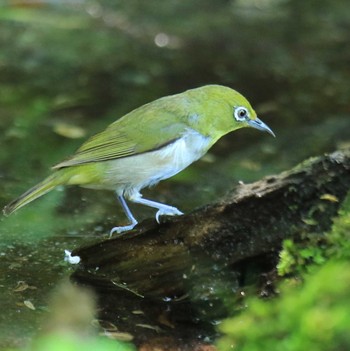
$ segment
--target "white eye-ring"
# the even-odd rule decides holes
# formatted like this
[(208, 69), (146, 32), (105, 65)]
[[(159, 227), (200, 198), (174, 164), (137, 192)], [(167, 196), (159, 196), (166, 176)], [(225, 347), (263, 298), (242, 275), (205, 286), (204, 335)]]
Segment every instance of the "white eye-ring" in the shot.
[(247, 109), (244, 107), (235, 107), (234, 114), (235, 119), (240, 122), (245, 121), (249, 118), (249, 114)]

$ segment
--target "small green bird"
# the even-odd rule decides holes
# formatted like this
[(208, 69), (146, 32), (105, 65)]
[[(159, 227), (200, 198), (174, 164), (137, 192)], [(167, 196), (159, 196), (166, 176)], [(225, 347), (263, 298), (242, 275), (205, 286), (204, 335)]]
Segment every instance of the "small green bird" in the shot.
[(60, 185), (78, 185), (89, 188), (114, 190), (130, 223), (129, 225), (112, 228), (111, 233), (120, 233), (132, 229), (138, 223), (128, 207), (125, 199), (157, 209), (156, 220), (163, 215), (179, 215), (183, 214), (177, 208), (143, 198), (139, 190), (153, 185), (176, 174), (204, 155), (215, 142), (225, 134), (243, 127), (251, 127), (275, 135), (270, 128), (258, 118), (248, 101), (236, 91), (227, 87), (216, 85), (208, 85), (178, 94), (164, 97), (142, 106), (127, 114), (110, 125), (103, 131), (86, 141), (73, 156), (53, 167), (55, 172), (6, 206), (3, 211), (6, 216)]

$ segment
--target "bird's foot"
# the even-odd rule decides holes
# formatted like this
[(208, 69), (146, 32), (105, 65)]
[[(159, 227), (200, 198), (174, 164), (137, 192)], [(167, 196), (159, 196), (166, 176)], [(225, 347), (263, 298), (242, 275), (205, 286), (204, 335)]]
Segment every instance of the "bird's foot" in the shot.
[(110, 232), (110, 237), (115, 233), (119, 234), (124, 232), (132, 230), (136, 225), (137, 223), (133, 222), (132, 224), (124, 226), (113, 227)]
[(159, 224), (160, 223), (159, 218), (161, 216), (172, 216), (183, 215), (183, 212), (179, 211), (177, 208), (169, 206), (163, 207), (164, 208), (160, 208), (156, 214), (156, 220)]

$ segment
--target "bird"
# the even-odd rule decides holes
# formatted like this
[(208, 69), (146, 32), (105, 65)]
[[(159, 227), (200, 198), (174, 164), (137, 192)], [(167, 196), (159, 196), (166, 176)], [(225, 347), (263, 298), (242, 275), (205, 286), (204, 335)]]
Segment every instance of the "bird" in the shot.
[(203, 156), (220, 138), (228, 133), (244, 127), (251, 127), (275, 136), (274, 132), (259, 118), (246, 98), (234, 89), (221, 85), (211, 84), (187, 90), (181, 93), (162, 97), (133, 110), (109, 125), (106, 129), (90, 138), (70, 157), (52, 167), (53, 173), (3, 208), (3, 214), (9, 215), (58, 186), (65, 185), (77, 185), (88, 188), (114, 190), (119, 201), (130, 224), (111, 228), (110, 235), (131, 230), (138, 224), (126, 201), (156, 208), (156, 219), (159, 224), (160, 216), (174, 216), (184, 214), (175, 207), (143, 198), (140, 191), (144, 188), (152, 186), (165, 179), (172, 177)]

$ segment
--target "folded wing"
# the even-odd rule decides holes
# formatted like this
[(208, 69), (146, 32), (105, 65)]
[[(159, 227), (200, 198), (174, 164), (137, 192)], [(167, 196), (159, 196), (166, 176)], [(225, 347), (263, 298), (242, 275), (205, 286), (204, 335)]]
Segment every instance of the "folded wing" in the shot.
[(151, 151), (156, 150), (177, 140), (185, 133), (188, 127), (184, 120), (183, 115), (179, 116), (183, 112), (179, 106), (171, 111), (164, 108), (155, 108), (151, 103), (131, 112), (112, 124), (105, 130), (89, 139), (78, 149), (76, 153), (66, 160), (53, 167), (55, 169), (79, 165), (87, 163), (106, 161), (135, 155)]

